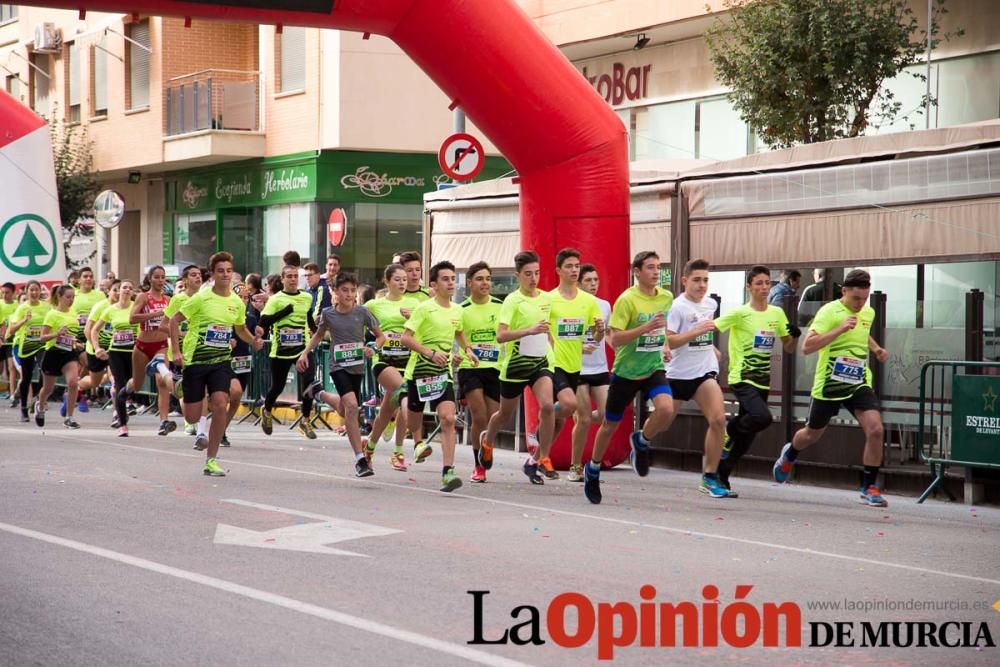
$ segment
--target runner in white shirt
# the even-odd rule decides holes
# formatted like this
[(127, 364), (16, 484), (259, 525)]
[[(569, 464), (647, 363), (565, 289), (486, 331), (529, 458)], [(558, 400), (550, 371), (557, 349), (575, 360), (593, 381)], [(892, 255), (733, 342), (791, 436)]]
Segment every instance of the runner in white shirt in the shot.
[(724, 488), (718, 480), (717, 469), (720, 460), (726, 425), (723, 394), (718, 379), (720, 354), (714, 343), (716, 327), (713, 320), (719, 303), (707, 295), (709, 278), (709, 263), (701, 258), (687, 262), (682, 273), (683, 293), (675, 299), (667, 317), (667, 342), (674, 356), (666, 367), (666, 375), (670, 382), (675, 408), (670, 421), (675, 418), (682, 403), (693, 399), (699, 406), (709, 425), (705, 438), (705, 453), (702, 478), (698, 489), (714, 498), (736, 498), (738, 494)]

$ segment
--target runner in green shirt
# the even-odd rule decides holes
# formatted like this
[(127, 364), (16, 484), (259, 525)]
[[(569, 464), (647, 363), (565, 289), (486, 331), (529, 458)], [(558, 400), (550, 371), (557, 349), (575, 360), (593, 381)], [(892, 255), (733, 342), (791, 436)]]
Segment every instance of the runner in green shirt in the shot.
[(92, 315), (99, 314), (109, 303), (109, 296), (102, 291), (94, 288), (94, 274), (90, 268), (81, 269), (80, 285), (74, 300), (73, 309), (78, 315), (80, 326), (80, 342), (84, 344), (84, 353), (81, 358), (85, 372), (79, 383), (80, 396), (79, 407), (81, 412), (89, 412), (88, 397), (103, 381), (107, 370), (108, 362), (96, 358), (89, 337), (89, 332), (94, 320)]
[[(189, 328), (189, 322), (185, 321), (178, 323), (175, 317), (185, 303), (192, 297), (200, 291), (202, 284), (202, 268), (196, 265), (188, 265), (182, 271), (177, 284), (183, 283), (183, 289), (175, 291), (165, 309), (163, 318), (160, 324), (160, 329), (167, 332), (170, 337), (168, 347), (168, 359), (174, 359), (173, 341), (173, 327), (177, 326), (177, 334), (183, 354), (187, 338), (187, 332)], [(185, 422), (184, 431), (186, 435), (193, 435), (207, 443), (207, 416), (207, 406), (203, 406), (203, 416), (197, 425)], [(174, 392), (183, 404), (183, 382), (174, 382)], [(226, 447), (227, 439), (224, 433), (222, 445)]]
[(632, 274), (637, 284), (621, 294), (614, 305), (609, 325), (608, 340), (616, 351), (604, 419), (596, 435), (590, 461), (584, 467), (584, 494), (589, 501), (596, 504), (601, 503), (600, 474), (601, 462), (617, 429), (636, 393), (641, 393), (643, 401), (652, 400), (654, 408), (640, 430), (631, 434), (633, 468), (641, 477), (649, 473), (649, 442), (669, 421), (673, 413), (672, 393), (662, 364), (671, 356), (666, 344), (666, 316), (673, 302), (673, 295), (658, 286), (660, 266), (659, 255), (651, 250), (636, 254), (631, 264)]
[(400, 254), (398, 263), (405, 269), (407, 283), (405, 293), (406, 296), (419, 302), (430, 300), (432, 298), (431, 291), (421, 285), (422, 271), (422, 259), (420, 253), (415, 251), (408, 251)]
[[(117, 300), (103, 308), (97, 320), (91, 328), (89, 338), (95, 351), (94, 356), (110, 365), (115, 388), (127, 386), (132, 374), (132, 352), (139, 333), (139, 326), (130, 322), (132, 299), (135, 289), (132, 280), (117, 281), (117, 283), (110, 291), (110, 296), (117, 296)], [(113, 393), (117, 427), (119, 431), (119, 437), (128, 437), (128, 414), (125, 393), (117, 391)]]
[(466, 273), (466, 286), (469, 296), (462, 304), (462, 329), (478, 361), (478, 366), (474, 366), (470, 357), (463, 356), (458, 372), (458, 382), (462, 396), (467, 404), (471, 418), (469, 441), (473, 445), (474, 471), (470, 481), (474, 483), (486, 483), (486, 464), (492, 467), (492, 450), (484, 464), (483, 448), (482, 443), (490, 418), (498, 410), (500, 399), (500, 381), (499, 376), (500, 346), (496, 338), (496, 326), (503, 301), (491, 295), (492, 283), (491, 267), (485, 262), (476, 262), (470, 266)]
[(32, 378), (39, 354), (43, 347), (40, 337), (45, 316), (52, 306), (41, 298), (42, 290), (39, 281), (31, 280), (26, 283), (25, 288), (27, 299), (21, 303), (10, 317), (7, 331), (8, 337), (13, 336), (15, 360), (20, 368), (19, 399), (21, 410), (21, 423), (28, 423), (29, 394), (33, 388), (36, 398), (41, 386), (40, 381), (32, 383)]
[(390, 264), (384, 271), (383, 279), (387, 291), (386, 296), (369, 301), (364, 305), (377, 319), (387, 341), (373, 359), (373, 376), (383, 390), (383, 396), (369, 436), (363, 440), (365, 454), (371, 466), (378, 439), (389, 440), (395, 432), (396, 439), (394, 451), (390, 458), (390, 464), (394, 470), (405, 472), (407, 469), (403, 444), (406, 428), (395, 429), (400, 402), (405, 389), (402, 373), (407, 365), (412, 352), (401, 343), (406, 321), (420, 302), (405, 294), (406, 284), (406, 272), (400, 264)]
[[(565, 248), (556, 255), (557, 272), (559, 279), (559, 286), (550, 292), (552, 303), (550, 314), (550, 328), (554, 336), (554, 392), (557, 408), (553, 441), (558, 439), (566, 420), (576, 412), (577, 406), (576, 395), (582, 369), (584, 340), (588, 331), (593, 330), (596, 342), (603, 341), (605, 324), (596, 298), (588, 292), (579, 289), (578, 283), (581, 264), (579, 251), (573, 248)], [(560, 476), (553, 467), (550, 459), (546, 457), (539, 462), (543, 474), (550, 479), (556, 479)]]
[(0, 289), (1, 294), (0, 299), (0, 374), (6, 373), (8, 384), (8, 391), (12, 408), (17, 405), (17, 372), (13, 357), (13, 336), (7, 334), (10, 323), (10, 317), (18, 307), (18, 303), (15, 299), (16, 286), (10, 282), (6, 282)]
[[(227, 473), (218, 463), (216, 457), (229, 420), (240, 405), (230, 397), (241, 394), (240, 386), (231, 366), (231, 341), (234, 334), (247, 343), (255, 343), (254, 336), (245, 328), (245, 310), (242, 300), (231, 289), (233, 270), (233, 256), (227, 252), (217, 252), (209, 259), (209, 269), (214, 282), (212, 288), (203, 290), (188, 299), (176, 316), (177, 326), (170, 326), (175, 365), (185, 368), (183, 378), (185, 420), (189, 423), (197, 423), (202, 415), (202, 400), (207, 392), (213, 416), (207, 442), (196, 441), (195, 449), (207, 448), (207, 459), (203, 471), (205, 475), (223, 476)], [(178, 330), (185, 320), (189, 321), (188, 338), (194, 337), (184, 354), (180, 353)], [(256, 340), (256, 347), (260, 350), (260, 342)]]
[[(411, 431), (417, 432), (418, 424), (423, 418), (424, 402), (429, 403), (432, 410), (436, 411), (440, 427), (442, 447), (442, 492), (451, 492), (462, 486), (462, 480), (455, 474), (454, 463), (456, 435), (456, 402), (450, 370), (452, 349), (456, 341), (461, 351), (470, 356), (472, 365), (478, 365), (478, 361), (462, 332), (462, 307), (450, 301), (456, 289), (456, 275), (454, 265), (444, 260), (431, 267), (428, 278), (435, 297), (422, 303), (415, 309), (406, 323), (402, 341), (412, 352), (406, 368), (408, 419)], [(431, 450), (430, 445), (420, 441), (415, 445), (414, 458), (417, 463), (427, 457)]]
[(501, 307), (497, 321), (497, 342), (505, 345), (500, 367), (501, 397), (499, 410), (493, 414), (481, 443), (480, 459), (487, 470), (492, 463), (493, 446), (501, 426), (509, 423), (520, 405), (520, 398), (526, 388), (531, 388), (539, 408), (537, 433), (538, 447), (534, 452), (529, 450), (529, 455), (523, 466), (523, 471), (532, 484), (544, 484), (544, 478), (538, 473), (539, 461), (547, 458), (552, 443), (554, 427), (553, 366), (552, 336), (550, 324), (551, 296), (537, 288), (540, 277), (540, 265), (538, 255), (532, 251), (524, 251), (514, 256), (519, 289), (506, 297)]
[(36, 426), (44, 427), (47, 400), (55, 386), (56, 380), (60, 375), (66, 379), (66, 416), (63, 423), (66, 428), (78, 429), (79, 425), (73, 418), (76, 403), (80, 370), (79, 356), (84, 347), (78, 340), (80, 327), (78, 318), (72, 307), (75, 296), (75, 289), (67, 284), (52, 289), (50, 299), (52, 307), (44, 317), (40, 339), (45, 344), (45, 353), (42, 360), (42, 385), (36, 405), (35, 418)]
[(754, 266), (747, 272), (747, 286), (751, 298), (749, 302), (724, 314), (715, 320), (719, 332), (729, 331), (728, 349), (729, 361), (728, 383), (739, 404), (739, 413), (727, 422), (721, 460), (717, 471), (720, 484), (727, 490), (731, 489), (729, 477), (739, 460), (750, 448), (756, 434), (770, 426), (773, 420), (768, 404), (773, 351), (779, 338), (785, 353), (794, 353), (796, 339), (801, 335), (801, 330), (790, 324), (784, 310), (767, 302), (771, 287), (770, 270), (763, 266)]
[(790, 478), (794, 464), (800, 452), (821, 438), (829, 422), (844, 407), (857, 419), (865, 434), (866, 442), (863, 457), (864, 472), (860, 500), (869, 506), (884, 507), (888, 505), (876, 483), (882, 459), (884, 431), (878, 398), (872, 387), (872, 375), (868, 363), (869, 352), (873, 354), (879, 363), (886, 363), (890, 354), (869, 335), (876, 313), (867, 303), (871, 286), (871, 277), (867, 271), (856, 269), (847, 273), (841, 289), (842, 298), (821, 307), (811, 325), (802, 346), (803, 354), (819, 353), (811, 396), (810, 410), (806, 425), (795, 433), (792, 442), (787, 443), (773, 466), (774, 479), (782, 484)]
[[(298, 289), (298, 268), (287, 264), (281, 271), (283, 290), (270, 297), (262, 311), (256, 334), (259, 341), (266, 333), (270, 339), (270, 388), (265, 397), (262, 413), (261, 426), (265, 435), (271, 435), (273, 428), (272, 410), (285, 387), (289, 372), (304, 348), (315, 326), (310, 310), (312, 303), (312, 294)], [(313, 398), (306, 390), (315, 381), (316, 369), (310, 355), (310, 363), (303, 371), (297, 372), (297, 391), (301, 404), (301, 416), (298, 421), (298, 429), (307, 439), (317, 439), (311, 423)]]

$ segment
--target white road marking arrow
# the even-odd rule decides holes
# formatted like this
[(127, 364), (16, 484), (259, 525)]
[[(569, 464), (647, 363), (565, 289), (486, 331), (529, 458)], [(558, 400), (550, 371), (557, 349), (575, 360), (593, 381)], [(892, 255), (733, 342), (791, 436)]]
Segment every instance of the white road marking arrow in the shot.
[(344, 519), (234, 499), (226, 499), (221, 502), (319, 520), (320, 523), (299, 524), (266, 531), (256, 531), (225, 524), (218, 524), (213, 543), (271, 549), (287, 550), (345, 556), (370, 557), (363, 554), (328, 547), (323, 545), (362, 538), (391, 535), (402, 531)]

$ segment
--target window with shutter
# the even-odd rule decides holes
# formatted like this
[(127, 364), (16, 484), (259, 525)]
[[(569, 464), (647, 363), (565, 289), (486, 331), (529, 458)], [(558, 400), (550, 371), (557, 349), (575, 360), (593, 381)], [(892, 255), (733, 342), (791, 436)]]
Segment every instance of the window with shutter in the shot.
[(305, 28), (299, 27), (285, 27), (279, 37), (280, 43), (279, 47), (280, 51), (279, 92), (286, 92), (304, 90), (305, 86)]
[(91, 47), (92, 79), (93, 90), (92, 99), (92, 116), (98, 117), (107, 115), (107, 54), (103, 51), (95, 47)]
[(47, 116), (49, 112), (50, 59), (47, 55), (33, 54), (30, 61), (38, 68), (31, 68), (31, 85), (32, 109), (40, 115)]
[[(149, 106), (149, 76), (150, 52), (131, 42), (127, 42), (128, 65), (129, 109), (141, 109)], [(150, 44), (150, 30), (148, 21), (130, 25), (129, 38), (149, 48)]]
[(0, 24), (10, 22), (16, 20), (18, 16), (18, 8), (16, 5), (8, 4), (0, 4)]
[(68, 95), (67, 114), (66, 119), (70, 122), (79, 122), (81, 119), (81, 104), (82, 96), (81, 92), (80, 71), (79, 51), (75, 42), (67, 44), (66, 59), (66, 68)]

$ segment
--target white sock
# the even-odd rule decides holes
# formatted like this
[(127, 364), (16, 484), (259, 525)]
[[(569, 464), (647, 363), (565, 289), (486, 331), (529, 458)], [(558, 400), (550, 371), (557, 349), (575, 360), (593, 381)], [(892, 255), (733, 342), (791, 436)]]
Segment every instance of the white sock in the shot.
[(199, 434), (203, 434), (207, 432), (207, 417), (203, 416), (199, 420), (197, 426), (197, 431)]
[(364, 458), (364, 454), (363, 452), (359, 452), (357, 453), (356, 454), (356, 461), (360, 460)]

